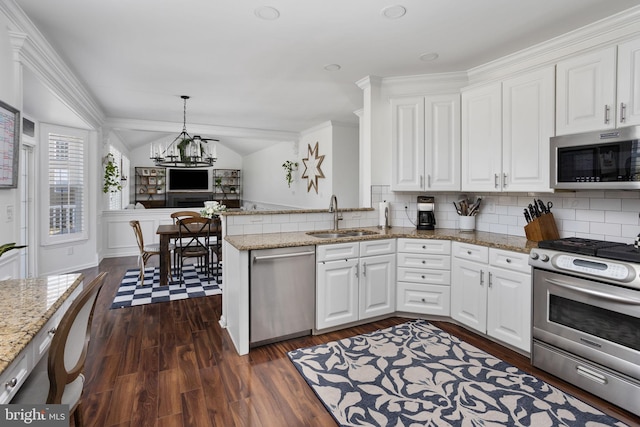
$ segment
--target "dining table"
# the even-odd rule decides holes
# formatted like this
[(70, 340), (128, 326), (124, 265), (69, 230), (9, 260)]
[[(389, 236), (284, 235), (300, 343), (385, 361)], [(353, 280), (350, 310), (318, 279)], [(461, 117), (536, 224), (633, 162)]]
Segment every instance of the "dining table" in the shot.
[[(162, 224), (158, 226), (156, 233), (160, 238), (160, 247), (159, 286), (167, 286), (169, 282), (169, 278), (171, 274), (171, 255), (170, 246), (171, 240), (178, 238), (180, 235), (180, 226), (177, 224)], [(219, 245), (221, 244), (222, 232), (221, 222), (219, 218), (216, 218), (211, 221), (208, 232), (210, 236), (215, 236)], [(198, 231), (194, 231), (189, 233), (185, 233), (183, 226), (182, 236), (204, 237), (207, 233), (207, 231), (198, 227)]]

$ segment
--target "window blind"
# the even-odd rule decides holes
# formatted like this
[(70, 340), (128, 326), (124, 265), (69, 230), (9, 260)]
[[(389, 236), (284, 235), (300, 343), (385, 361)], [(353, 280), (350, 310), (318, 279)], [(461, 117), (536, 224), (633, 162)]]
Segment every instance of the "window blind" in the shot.
[(69, 235), (83, 232), (85, 224), (84, 199), (85, 195), (84, 183), (85, 179), (84, 172), (85, 168), (84, 161), (84, 140), (78, 137), (53, 133), (48, 133), (48, 147), (49, 171), (48, 175), (49, 197), (49, 236)]

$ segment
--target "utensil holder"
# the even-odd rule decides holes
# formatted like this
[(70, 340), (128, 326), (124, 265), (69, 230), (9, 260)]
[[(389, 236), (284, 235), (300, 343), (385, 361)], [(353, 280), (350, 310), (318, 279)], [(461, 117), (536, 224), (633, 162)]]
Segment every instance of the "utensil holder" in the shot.
[(538, 242), (544, 240), (553, 240), (559, 238), (559, 233), (552, 213), (547, 213), (535, 218), (524, 227), (527, 239), (533, 241)]
[(475, 216), (459, 216), (459, 227), (460, 231), (465, 232), (471, 232), (475, 230)]

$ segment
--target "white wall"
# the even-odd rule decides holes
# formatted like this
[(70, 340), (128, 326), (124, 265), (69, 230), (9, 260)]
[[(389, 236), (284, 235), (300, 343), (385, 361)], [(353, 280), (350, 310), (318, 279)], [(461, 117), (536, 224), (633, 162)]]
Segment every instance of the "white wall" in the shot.
[[(243, 197), (249, 210), (254, 203), (259, 206), (272, 205), (278, 205), (283, 207), (298, 208), (297, 198), (302, 192), (300, 175), (302, 163), (298, 154), (298, 144), (294, 142), (283, 142), (243, 157), (243, 178), (244, 188)], [(292, 172), (293, 181), (289, 187), (285, 178), (285, 169), (281, 166), (287, 160), (300, 163), (298, 169)]]

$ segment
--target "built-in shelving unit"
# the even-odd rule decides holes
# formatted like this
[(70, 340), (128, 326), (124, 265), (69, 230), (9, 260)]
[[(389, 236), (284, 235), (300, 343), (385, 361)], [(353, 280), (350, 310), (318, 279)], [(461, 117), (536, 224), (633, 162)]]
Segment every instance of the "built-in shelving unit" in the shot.
[(166, 207), (166, 168), (156, 167), (135, 167), (135, 203), (140, 203), (148, 208)]
[(227, 208), (238, 208), (241, 206), (242, 196), (241, 170), (235, 169), (214, 169), (213, 172), (214, 187), (213, 195), (213, 199), (227, 206)]

